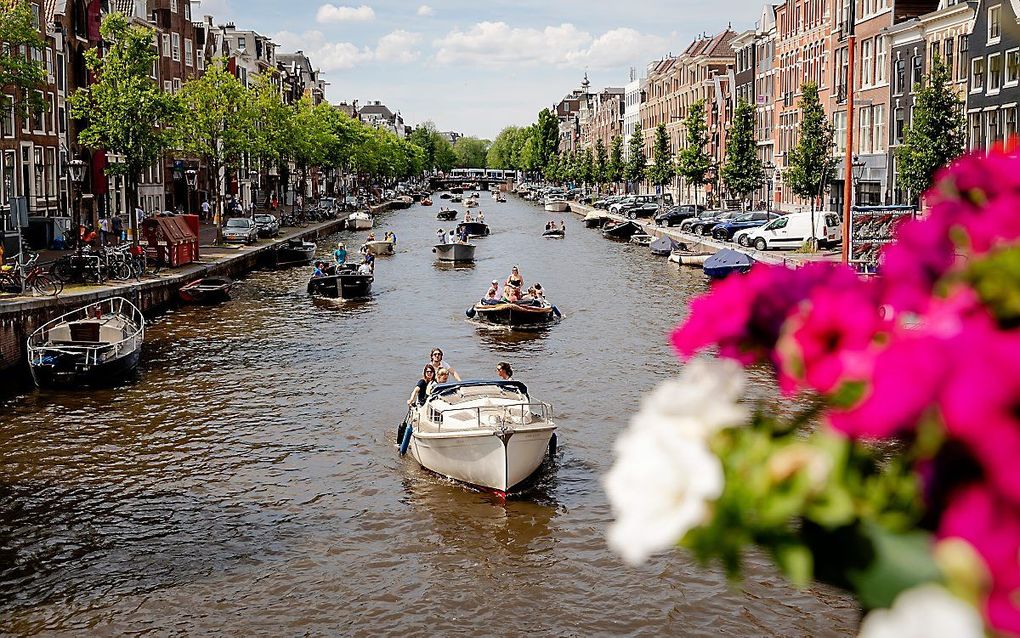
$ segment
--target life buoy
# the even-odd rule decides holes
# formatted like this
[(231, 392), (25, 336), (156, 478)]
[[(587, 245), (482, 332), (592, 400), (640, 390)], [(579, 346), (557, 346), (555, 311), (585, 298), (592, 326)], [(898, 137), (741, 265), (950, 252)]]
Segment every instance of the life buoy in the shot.
[(468, 318), (472, 318), (475, 316), (476, 312), (474, 307), (469, 307), (465, 312), (465, 313)]

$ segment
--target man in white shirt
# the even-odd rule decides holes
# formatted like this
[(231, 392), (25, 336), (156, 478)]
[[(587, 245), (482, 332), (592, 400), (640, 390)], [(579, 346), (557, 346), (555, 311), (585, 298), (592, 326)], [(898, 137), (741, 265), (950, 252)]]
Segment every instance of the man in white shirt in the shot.
[(202, 221), (208, 222), (210, 219), (210, 205), (207, 199), (201, 203), (202, 217)]

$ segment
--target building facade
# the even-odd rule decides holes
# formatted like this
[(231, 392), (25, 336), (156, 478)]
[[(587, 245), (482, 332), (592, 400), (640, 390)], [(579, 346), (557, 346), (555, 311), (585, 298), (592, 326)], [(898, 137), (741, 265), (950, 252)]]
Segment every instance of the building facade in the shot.
[(1020, 18), (1011, 2), (981, 0), (976, 7), (972, 31), (968, 39), (969, 71), (967, 99), (968, 134), (970, 148), (977, 150), (989, 150), (1015, 137), (1017, 133), (1017, 107), (1020, 100)]

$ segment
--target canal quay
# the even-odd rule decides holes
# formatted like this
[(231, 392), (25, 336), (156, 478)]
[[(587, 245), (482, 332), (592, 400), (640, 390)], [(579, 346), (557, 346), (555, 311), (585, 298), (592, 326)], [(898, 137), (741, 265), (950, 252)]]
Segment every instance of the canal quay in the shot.
[[(740, 586), (679, 552), (661, 556), (640, 568), (628, 567), (606, 547), (605, 533), (612, 516), (600, 481), (611, 465), (613, 444), (645, 392), (680, 368), (665, 338), (684, 315), (689, 300), (709, 287), (701, 270), (681, 269), (635, 245), (608, 242), (570, 214), (552, 214), (515, 197), (497, 204), (483, 194), (481, 204), (492, 235), (477, 240), (477, 263), (457, 268), (436, 265), (432, 251), (437, 229), (454, 225), (436, 220), (437, 206), (381, 213), (372, 232), (396, 232), (396, 255), (378, 258), (372, 299), (349, 303), (310, 298), (305, 291), (310, 268), (256, 269), (240, 280), (229, 303), (168, 308), (151, 316), (136, 380), (111, 388), (74, 392), (6, 387), (0, 400), (5, 432), (0, 447), (0, 633), (19, 635), (116, 635), (130, 633), (197, 635), (525, 635), (844, 636), (855, 631), (860, 611), (848, 596), (823, 587), (800, 590), (789, 585), (765, 556), (751, 555)], [(393, 439), (408, 397), (434, 345), (464, 378), (492, 377), (495, 363), (507, 360), (533, 393), (555, 406), (559, 448), (526, 488), (504, 499), (439, 478), (399, 455)], [(540, 332), (512, 332), (471, 323), (464, 315), (495, 279), (503, 280), (515, 264), (528, 285), (540, 281), (564, 319)], [(318, 252), (325, 258), (339, 240), (358, 247), (368, 232), (337, 231), (318, 239)], [(566, 221), (566, 239), (543, 239), (543, 225), (551, 218)], [(763, 374), (752, 383), (751, 393), (773, 393)]]

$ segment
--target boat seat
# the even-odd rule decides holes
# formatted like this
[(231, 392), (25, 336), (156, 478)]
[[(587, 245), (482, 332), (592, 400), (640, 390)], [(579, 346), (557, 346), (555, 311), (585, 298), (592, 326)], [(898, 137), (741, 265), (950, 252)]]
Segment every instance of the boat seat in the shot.
[(58, 340), (56, 341), (52, 341), (46, 345), (55, 346), (74, 346), (79, 347), (83, 346), (88, 347), (96, 347), (110, 345), (106, 342), (100, 341), (72, 340)]

